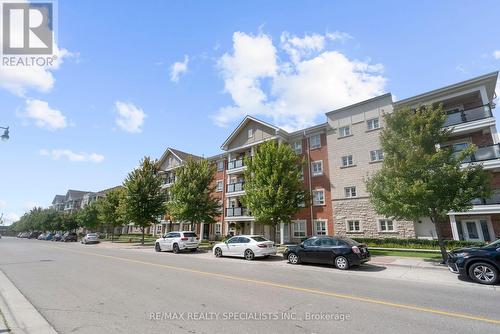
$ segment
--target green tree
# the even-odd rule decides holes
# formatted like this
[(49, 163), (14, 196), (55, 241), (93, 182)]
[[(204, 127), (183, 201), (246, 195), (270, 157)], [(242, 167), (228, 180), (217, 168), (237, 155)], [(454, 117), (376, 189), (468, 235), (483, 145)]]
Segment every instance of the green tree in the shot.
[(256, 153), (251, 159), (245, 158), (245, 163), (248, 167), (245, 171), (245, 193), (242, 197), (242, 202), (251, 210), (252, 214), (255, 218), (255, 222), (271, 226), (272, 234), (274, 240), (277, 223), (290, 223), (291, 217), (301, 209), (301, 205), (307, 202), (310, 196), (303, 187), (302, 174), (303, 162), (288, 144), (278, 143), (275, 141), (269, 141), (260, 145), (257, 149)]
[(476, 147), (472, 145), (460, 153), (454, 153), (451, 147), (439, 146), (449, 140), (451, 130), (443, 127), (447, 116), (441, 106), (422, 106), (414, 110), (407, 108), (401, 108), (385, 116), (386, 126), (380, 136), (384, 157), (382, 168), (367, 181), (367, 188), (371, 195), (371, 201), (379, 214), (398, 219), (416, 220), (422, 217), (429, 217), (435, 226), (443, 260), (447, 258), (446, 247), (442, 233), (442, 224), (449, 224), (447, 213), (451, 211), (459, 212), (469, 210), (472, 206), (471, 201), (475, 198), (490, 196), (490, 175), (483, 170), (481, 165), (470, 164), (462, 169), (462, 161), (474, 153)]
[(86, 229), (91, 231), (95, 231), (98, 226), (100, 222), (98, 215), (98, 211), (96, 202), (92, 202), (84, 207), (76, 213), (76, 219), (79, 226)]
[(123, 205), (124, 197), (125, 193), (123, 188), (117, 188), (108, 192), (105, 197), (98, 200), (97, 204), (99, 216), (100, 221), (104, 222), (111, 231), (111, 235), (112, 243), (114, 240), (114, 232), (115, 228), (122, 225), (126, 223), (125, 218), (123, 212)]
[(190, 222), (191, 224), (206, 223), (210, 224), (216, 222), (215, 217), (221, 214), (219, 200), (213, 197), (212, 194), (215, 190), (215, 185), (213, 184), (216, 167), (205, 159), (194, 160), (196, 159), (190, 159), (176, 171), (176, 182), (170, 187), (169, 200), (167, 203), (167, 212), (177, 220)]
[(140, 227), (142, 234), (142, 239), (141, 243), (144, 244), (144, 239), (145, 229), (153, 223), (157, 222), (159, 218), (165, 213), (165, 208), (166, 196), (165, 192), (162, 188), (163, 181), (158, 172), (158, 162), (146, 156), (141, 162), (140, 166), (129, 173), (124, 182), (125, 194), (123, 200), (123, 208), (125, 215), (127, 221), (131, 221), (136, 225)]
[(78, 214), (74, 213), (59, 213), (59, 216), (60, 222), (62, 226), (65, 231), (76, 231), (78, 228), (78, 221), (76, 215)]

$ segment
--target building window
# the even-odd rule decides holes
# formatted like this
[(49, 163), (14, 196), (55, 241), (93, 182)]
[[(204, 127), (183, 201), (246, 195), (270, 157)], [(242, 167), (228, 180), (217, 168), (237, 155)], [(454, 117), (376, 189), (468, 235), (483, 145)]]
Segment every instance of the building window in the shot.
[(221, 234), (222, 224), (220, 223), (216, 223), (215, 226), (215, 234), (219, 235)]
[(353, 166), (353, 157), (352, 155), (348, 155), (346, 156), (342, 156), (341, 160), (342, 166), (343, 167)]
[(216, 183), (216, 191), (220, 192), (221, 191), (223, 190), (223, 180), (217, 180)]
[(300, 171), (300, 175), (299, 179), (302, 181), (304, 181), (304, 171), (302, 167)]
[(359, 220), (347, 220), (347, 232), (359, 232), (361, 231), (361, 227), (360, 222)]
[(311, 136), (309, 140), (310, 140), (310, 147), (311, 149), (320, 148), (321, 146), (321, 137), (318, 133), (318, 135)]
[(378, 129), (380, 128), (379, 121), (379, 117), (367, 120), (367, 129), (369, 130), (373, 130)]
[(354, 186), (350, 186), (352, 187), (345, 187), (345, 197), (348, 198), (356, 197), (357, 196), (356, 187)]
[(327, 233), (327, 221), (325, 220), (316, 220), (314, 221), (315, 233), (317, 235), (326, 235)]
[(218, 161), (217, 162), (217, 171), (223, 171), (224, 169), (224, 161), (222, 160)]
[(340, 127), (339, 130), (339, 137), (346, 137), (350, 135), (351, 135), (350, 128), (350, 126), (343, 126), (345, 127)]
[(248, 129), (248, 138), (252, 138), (254, 134), (253, 128), (249, 128), (251, 129)]
[(311, 163), (311, 167), (312, 173), (313, 176), (322, 175), (323, 173), (323, 162), (321, 161), (315, 161)]
[(163, 225), (159, 224), (157, 225), (156, 226), (156, 233), (161, 233), (162, 227), (162, 226)]
[(302, 154), (302, 142), (300, 139), (299, 141), (295, 141), (293, 145), (294, 150), (296, 154)]
[(379, 231), (382, 232), (394, 232), (395, 230), (393, 221), (389, 219), (380, 219), (379, 222)]
[(383, 151), (381, 150), (372, 150), (374, 151), (370, 151), (370, 158), (371, 162), (375, 162), (382, 161), (383, 159)]
[(324, 191), (323, 189), (319, 190), (314, 190), (312, 191), (313, 199), (313, 205), (323, 205), (325, 204)]
[(296, 220), (298, 221), (293, 221), (292, 228), (293, 232), (292, 233), (294, 238), (301, 238), (306, 236), (306, 222), (303, 220)]

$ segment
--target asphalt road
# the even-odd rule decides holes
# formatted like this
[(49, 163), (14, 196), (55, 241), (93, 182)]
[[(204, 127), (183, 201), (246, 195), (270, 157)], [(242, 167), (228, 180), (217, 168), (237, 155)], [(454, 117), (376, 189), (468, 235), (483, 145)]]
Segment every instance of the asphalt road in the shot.
[(457, 280), (456, 276), (442, 270), (428, 269), (417, 274), (427, 279), (418, 279), (383, 266), (366, 266), (351, 272), (344, 272), (324, 266), (292, 265), (271, 259), (248, 262), (240, 259), (214, 259), (208, 254), (190, 254), (156, 253), (152, 250), (113, 249), (100, 246), (50, 242), (10, 238), (1, 238), (0, 243), (0, 268), (35, 307), (60, 333), (406, 333), (500, 333), (500, 287), (487, 287)]

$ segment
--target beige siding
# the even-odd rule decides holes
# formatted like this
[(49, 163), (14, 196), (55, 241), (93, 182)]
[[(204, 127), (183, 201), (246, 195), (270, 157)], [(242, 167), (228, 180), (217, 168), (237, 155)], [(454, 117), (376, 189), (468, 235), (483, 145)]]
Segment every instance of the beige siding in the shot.
[[(232, 140), (228, 145), (228, 150), (252, 144), (273, 137), (276, 133), (275, 129), (253, 121), (249, 121)], [(248, 136), (249, 129), (253, 129), (253, 136), (251, 137)]]

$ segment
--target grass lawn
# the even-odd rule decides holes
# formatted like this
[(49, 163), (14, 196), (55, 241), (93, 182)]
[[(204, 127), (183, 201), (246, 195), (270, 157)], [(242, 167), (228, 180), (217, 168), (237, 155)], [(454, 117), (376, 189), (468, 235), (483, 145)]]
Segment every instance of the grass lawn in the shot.
[(441, 254), (439, 253), (414, 252), (410, 251), (398, 251), (374, 250), (370, 250), (371, 255), (376, 256), (391, 256), (412, 257), (420, 258), (435, 259), (441, 259)]

